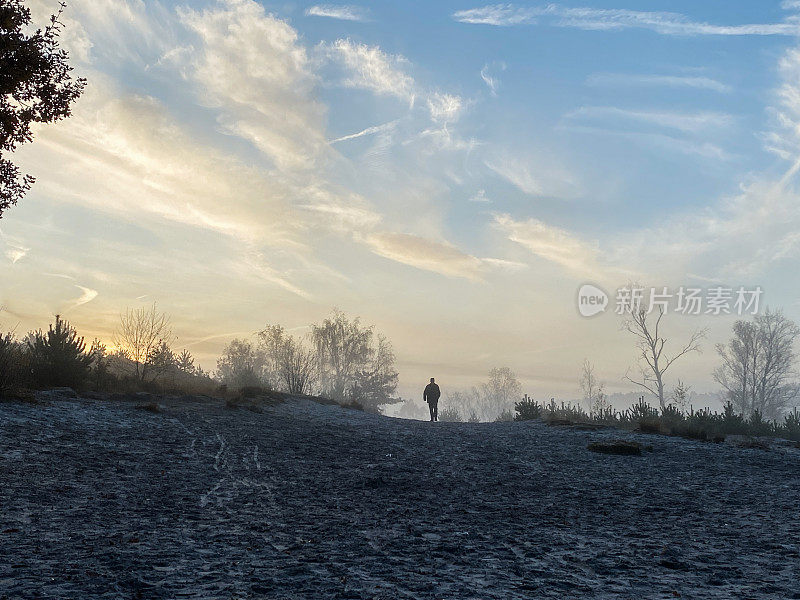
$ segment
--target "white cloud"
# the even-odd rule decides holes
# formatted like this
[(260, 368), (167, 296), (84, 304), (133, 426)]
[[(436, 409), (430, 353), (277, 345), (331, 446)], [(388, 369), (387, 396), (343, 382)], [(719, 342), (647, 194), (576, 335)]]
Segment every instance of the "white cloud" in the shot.
[(530, 25), (541, 23), (559, 27), (569, 27), (590, 30), (603, 30), (646, 29), (665, 35), (799, 35), (800, 27), (795, 21), (765, 24), (717, 25), (693, 21), (684, 15), (668, 12), (651, 12), (622, 9), (572, 8), (554, 4), (537, 7), (527, 7), (510, 4), (498, 4), (458, 11), (452, 14), (455, 20), (465, 23), (499, 26)]
[(614, 123), (626, 123), (642, 124), (659, 128), (674, 129), (686, 133), (719, 129), (728, 127), (734, 123), (734, 117), (730, 114), (708, 111), (690, 112), (635, 110), (604, 106), (584, 106), (567, 113), (564, 118), (574, 121), (602, 121), (604, 127), (609, 127)]
[(521, 156), (507, 152), (499, 152), (491, 154), (485, 161), (485, 165), (492, 171), (526, 194), (539, 197), (550, 197), (566, 199), (575, 197), (578, 193), (580, 186), (573, 175), (547, 157)]
[(359, 138), (365, 136), (377, 134), (391, 131), (397, 126), (397, 120), (396, 120), (379, 125), (366, 128), (358, 132), (340, 137), (332, 140), (328, 143), (332, 144)]
[(415, 83), (413, 78), (405, 72), (409, 64), (405, 57), (398, 55), (389, 55), (376, 46), (355, 43), (348, 39), (339, 39), (331, 44), (321, 44), (329, 57), (340, 64), (348, 71), (349, 75), (342, 83), (346, 87), (368, 90), (376, 94), (393, 96), (413, 104), (415, 93)]
[(463, 109), (463, 103), (460, 97), (449, 94), (434, 92), (429, 95), (427, 99), (428, 106), (432, 120), (436, 122), (447, 123), (457, 121)]
[(701, 141), (695, 138), (689, 138), (661, 133), (645, 131), (618, 130), (600, 126), (566, 125), (558, 128), (567, 131), (585, 133), (624, 138), (644, 146), (692, 156), (697, 156), (708, 159), (723, 161), (731, 160), (734, 156), (718, 145), (707, 141)]
[(472, 196), (469, 199), (470, 202), (483, 203), (491, 203), (491, 199), (487, 197), (486, 193), (484, 189), (480, 189)]
[[(497, 96), (497, 91), (499, 87), (500, 83), (499, 79), (491, 74), (490, 66), (487, 62), (481, 70), (480, 73), (481, 78), (487, 86), (493, 96)], [(500, 70), (506, 70), (506, 65), (501, 61), (498, 65)]]
[(463, 23), (493, 25), (498, 26), (527, 25), (536, 23), (536, 17), (541, 13), (541, 9), (529, 8), (519, 8), (509, 4), (498, 4), (496, 5), (489, 5), (482, 7), (456, 11), (453, 15), (454, 19)]
[[(433, 90), (427, 91), (418, 87), (414, 79), (407, 71), (411, 66), (409, 61), (401, 55), (390, 55), (377, 46), (355, 43), (348, 39), (339, 39), (331, 44), (325, 43), (319, 45), (329, 60), (343, 68), (346, 74), (340, 85), (352, 88), (368, 90), (379, 96), (391, 96), (406, 101), (412, 109), (417, 98), (422, 98), (432, 121), (444, 125), (457, 121), (465, 109), (465, 101), (457, 95)], [(372, 133), (379, 133), (378, 129), (368, 128), (354, 135), (358, 137)]]
[(188, 8), (178, 8), (180, 21), (196, 34), (199, 45), (190, 54), (189, 78), (197, 83), (199, 96), (210, 106), (220, 110), (219, 122), (225, 130), (250, 141), (282, 169), (310, 168), (327, 146), (324, 134), (324, 107), (315, 98), (314, 89), (316, 82), (305, 48), (299, 44), (296, 31), (286, 22), (266, 13), (263, 7), (252, 0), (221, 0), (214, 8), (198, 11)]
[(495, 215), (494, 222), (495, 227), (504, 233), (508, 239), (521, 245), (539, 257), (564, 267), (573, 274), (583, 277), (597, 277), (599, 268), (597, 259), (598, 251), (595, 246), (587, 243), (568, 231), (548, 225), (541, 221), (533, 218), (522, 221), (516, 220), (506, 214)]
[(730, 92), (732, 88), (728, 85), (716, 80), (707, 77), (664, 75), (612, 73), (597, 73), (587, 77), (587, 84), (593, 86), (648, 86), (685, 87), (709, 90), (724, 93)]
[(95, 299), (98, 295), (98, 291), (93, 289), (82, 286), (76, 284), (75, 286), (82, 292), (80, 296), (72, 302), (71, 308), (77, 308), (77, 307), (88, 303)]
[(337, 5), (326, 4), (322, 5), (316, 5), (308, 8), (304, 13), (308, 16), (314, 16), (330, 18), (349, 21), (364, 22), (368, 20), (368, 12), (366, 8), (352, 5)]
[(30, 249), (16, 240), (13, 240), (4, 234), (2, 230), (0, 230), (0, 238), (6, 247), (4, 251), (4, 255), (13, 265), (28, 255)]
[(389, 259), (421, 269), (438, 273), (451, 277), (458, 277), (476, 281), (481, 279), (482, 261), (476, 257), (468, 255), (450, 244), (434, 241), (413, 235), (398, 233), (376, 233), (369, 237), (368, 242), (375, 253)]

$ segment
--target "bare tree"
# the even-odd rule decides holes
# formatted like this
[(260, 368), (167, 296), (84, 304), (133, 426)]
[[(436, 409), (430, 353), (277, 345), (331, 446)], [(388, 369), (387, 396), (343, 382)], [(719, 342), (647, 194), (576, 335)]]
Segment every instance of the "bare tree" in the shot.
[(335, 310), (331, 316), (318, 325), (312, 325), (312, 338), (316, 346), (320, 377), (320, 382), (323, 392), (338, 400), (345, 400), (359, 371), (368, 359), (373, 332), (371, 327), (363, 327), (358, 318), (350, 320), (344, 313)]
[(475, 416), (479, 421), (484, 422), (494, 421), (507, 412), (513, 413), (513, 405), (520, 397), (522, 388), (514, 372), (508, 367), (492, 368), (489, 373), (488, 381), (477, 386), (466, 389), (447, 390), (443, 404), (444, 408), (450, 408), (462, 415)]
[(715, 380), (723, 386), (729, 399), (740, 413), (747, 416), (757, 412), (770, 419), (775, 419), (797, 399), (800, 389), (796, 377), (795, 365), (796, 361), (795, 342), (800, 334), (800, 328), (780, 311), (766, 310), (763, 314), (755, 316), (752, 322), (736, 321), (733, 327), (733, 337), (727, 345), (719, 344), (717, 350), (723, 363), (714, 373)]
[(158, 312), (155, 302), (151, 307), (135, 309), (128, 309), (120, 318), (120, 323), (112, 341), (118, 348), (133, 364), (133, 375), (142, 382), (150, 375), (152, 360), (160, 356), (156, 351), (164, 343), (169, 344), (172, 337), (172, 331), (168, 314)]
[(266, 359), (266, 371), (274, 386), (285, 389), (289, 393), (301, 394), (306, 392), (317, 376), (315, 352), (307, 346), (306, 341), (302, 338), (298, 339), (286, 334), (284, 328), (278, 325), (267, 325), (258, 335), (263, 352)]
[(595, 374), (595, 367), (587, 360), (584, 361), (579, 382), (587, 412), (590, 414), (601, 412), (607, 407), (607, 400), (604, 388), (604, 383), (598, 380)]
[(306, 393), (316, 377), (316, 360), (315, 353), (303, 343), (290, 337), (284, 345), (280, 371), (279, 371), (289, 393), (300, 394)]
[(705, 336), (707, 332), (703, 329), (696, 329), (688, 341), (673, 354), (664, 353), (667, 341), (662, 332), (662, 323), (665, 311), (661, 305), (651, 312), (643, 305), (635, 305), (627, 312), (628, 316), (623, 323), (623, 328), (637, 337), (637, 344), (640, 354), (639, 358), (640, 378), (634, 379), (626, 372), (625, 379), (645, 389), (658, 398), (660, 407), (666, 409), (665, 388), (664, 377), (669, 368), (680, 358), (692, 352), (700, 352), (700, 342)]
[[(491, 368), (488, 382), (482, 385), (482, 389), (484, 398), (487, 404), (494, 407), (498, 414), (506, 410), (513, 410), (514, 403), (518, 400), (521, 395), (522, 387), (515, 373), (509, 367)], [(497, 416), (492, 415), (491, 419)]]

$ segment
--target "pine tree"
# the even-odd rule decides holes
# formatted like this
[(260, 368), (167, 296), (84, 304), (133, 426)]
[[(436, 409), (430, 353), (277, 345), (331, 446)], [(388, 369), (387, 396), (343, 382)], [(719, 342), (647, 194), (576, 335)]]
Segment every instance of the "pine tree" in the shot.
[(86, 353), (86, 345), (83, 337), (79, 337), (76, 330), (70, 326), (69, 322), (62, 320), (60, 315), (56, 315), (56, 323), (49, 326), (49, 330), (45, 333), (40, 330), (31, 333), (27, 342), (31, 358), (31, 366), (33, 378), (36, 386), (53, 387), (64, 386), (76, 388), (81, 386), (87, 378), (93, 359), (91, 353)]

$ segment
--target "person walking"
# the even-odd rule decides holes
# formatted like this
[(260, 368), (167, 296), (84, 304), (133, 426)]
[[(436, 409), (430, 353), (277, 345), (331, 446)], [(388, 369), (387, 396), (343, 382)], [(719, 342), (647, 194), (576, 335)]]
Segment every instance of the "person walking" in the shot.
[(430, 412), (430, 420), (433, 422), (438, 420), (438, 401), (441, 395), (440, 388), (435, 382), (434, 378), (432, 377), (429, 384), (425, 387), (423, 395), (424, 401), (428, 403)]

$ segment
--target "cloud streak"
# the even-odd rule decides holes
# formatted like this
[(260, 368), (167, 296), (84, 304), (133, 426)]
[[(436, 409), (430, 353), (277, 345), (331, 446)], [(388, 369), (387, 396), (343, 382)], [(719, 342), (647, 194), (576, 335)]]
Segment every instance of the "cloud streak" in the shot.
[(709, 90), (721, 93), (728, 93), (733, 89), (728, 85), (708, 77), (642, 74), (607, 73), (596, 73), (587, 78), (587, 85), (594, 86), (659, 86), (677, 88), (691, 88)]
[(366, 128), (356, 133), (347, 135), (329, 141), (329, 143), (333, 144), (358, 138), (385, 132), (390, 131), (395, 128), (398, 120), (395, 120), (390, 122), (379, 125)]
[(501, 27), (521, 25), (542, 25), (604, 31), (635, 29), (645, 29), (664, 35), (688, 36), (705, 35), (739, 36), (744, 35), (799, 35), (800, 25), (793, 20), (779, 23), (728, 25), (718, 25), (695, 21), (682, 14), (660, 11), (653, 12), (622, 9), (602, 9), (581, 7), (573, 8), (552, 4), (536, 7), (519, 6), (512, 4), (495, 4), (453, 12), (453, 19), (463, 23), (489, 25)]
[(602, 123), (607, 127), (613, 127), (614, 123), (625, 123), (677, 130), (686, 133), (722, 129), (731, 126), (734, 122), (734, 117), (728, 114), (710, 111), (688, 112), (643, 110), (627, 109), (608, 106), (584, 106), (569, 112), (565, 115), (565, 119), (576, 121), (593, 121)]
[(323, 5), (316, 5), (308, 8), (305, 12), (305, 16), (311, 16), (322, 17), (355, 22), (365, 22), (369, 20), (368, 16), (368, 12), (366, 8), (352, 5), (337, 5), (325, 4)]

